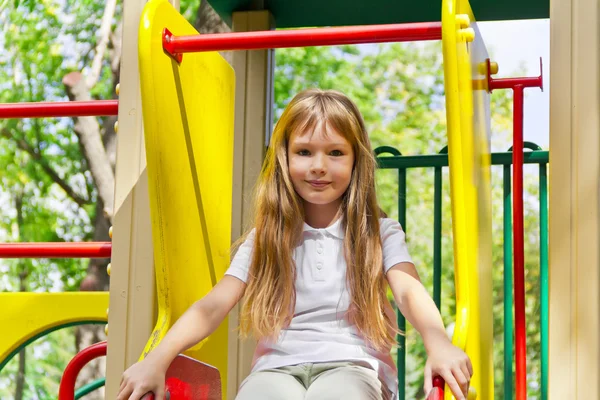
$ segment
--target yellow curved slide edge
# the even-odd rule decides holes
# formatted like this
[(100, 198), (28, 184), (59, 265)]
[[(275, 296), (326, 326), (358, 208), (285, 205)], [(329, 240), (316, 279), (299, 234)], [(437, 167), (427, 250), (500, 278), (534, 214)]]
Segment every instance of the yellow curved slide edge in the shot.
[(45, 334), (64, 327), (86, 323), (105, 323), (107, 319), (107, 312), (109, 301), (109, 292), (70, 292), (68, 293), (0, 293), (0, 326), (2, 330), (0, 337), (0, 369), (18, 352), (19, 348), (32, 342)]
[[(442, 7), (442, 27), (448, 140), (454, 246), (456, 301), (457, 312), (453, 343), (465, 350), (473, 362), (474, 375), (470, 385), (474, 389), (469, 398), (493, 399), (492, 318), (491, 242), (491, 201), (490, 170), (491, 159), (489, 142), (490, 128), (489, 98), (485, 82), (485, 70), (481, 71), (481, 65), (487, 57), (487, 52), (477, 28), (471, 8), (467, 0), (444, 0)], [(450, 392), (446, 390), (445, 399), (454, 399)]]
[[(150, 0), (142, 13), (139, 31), (139, 59), (144, 129), (157, 291), (158, 312), (156, 325), (144, 351), (142, 358), (157, 345), (177, 319), (190, 305), (208, 293), (225, 272), (230, 260), (233, 163), (234, 71), (217, 52), (184, 54), (182, 64), (178, 63), (166, 55), (162, 46), (162, 32), (165, 27), (174, 35), (194, 35), (199, 33), (165, 0)], [(209, 338), (188, 351), (187, 355), (218, 368), (222, 376), (222, 394), (226, 396), (227, 379), (228, 325), (226, 320)]]

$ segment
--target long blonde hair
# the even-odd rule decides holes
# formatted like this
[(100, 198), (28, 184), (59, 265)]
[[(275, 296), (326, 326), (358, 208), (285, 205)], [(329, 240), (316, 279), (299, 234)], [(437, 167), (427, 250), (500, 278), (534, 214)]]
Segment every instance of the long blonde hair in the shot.
[(376, 164), (364, 122), (358, 108), (348, 97), (337, 91), (310, 89), (299, 93), (294, 97), (284, 111), (275, 127), (255, 192), (255, 241), (241, 315), (241, 333), (247, 335), (252, 331), (256, 337), (277, 338), (280, 331), (291, 322), (295, 305), (295, 288), (296, 267), (292, 257), (293, 250), (300, 242), (304, 218), (302, 200), (295, 191), (289, 175), (287, 151), (288, 141), (293, 131), (304, 132), (324, 121), (345, 137), (353, 147), (355, 158), (350, 185), (343, 196), (340, 210), (345, 231), (344, 252), (347, 265), (347, 284), (351, 294), (350, 315), (360, 334), (376, 348), (382, 349), (394, 343), (394, 326), (385, 311), (386, 303), (386, 282), (384, 278), (379, 219), (380, 211), (377, 203), (374, 179)]

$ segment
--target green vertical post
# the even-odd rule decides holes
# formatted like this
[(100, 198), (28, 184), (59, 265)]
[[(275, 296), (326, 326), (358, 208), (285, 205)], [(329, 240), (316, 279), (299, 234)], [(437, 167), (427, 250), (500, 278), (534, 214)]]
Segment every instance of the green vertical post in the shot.
[[(406, 328), (406, 322), (404, 317), (398, 309), (397, 317), (398, 327), (403, 334), (398, 335), (398, 358), (397, 362), (398, 366), (398, 400), (405, 400), (406, 368), (406, 340), (405, 336)], [(399, 168), (398, 173), (398, 216), (399, 222), (402, 226), (403, 230), (407, 233), (406, 218), (406, 168)]]
[(541, 317), (540, 321), (541, 325), (540, 331), (541, 337), (541, 394), (542, 392), (541, 400), (547, 400), (548, 396), (548, 357), (549, 345), (548, 341), (549, 333), (549, 290), (548, 267), (548, 211), (547, 188), (547, 164), (542, 162), (539, 167), (540, 225), (540, 284), (541, 306)]
[(442, 167), (435, 167), (434, 170), (434, 244), (433, 264), (434, 269), (433, 274), (433, 298), (438, 310), (441, 310), (441, 281), (442, 277), (441, 272), (441, 239), (442, 217)]
[(504, 203), (503, 228), (504, 244), (503, 248), (504, 252), (504, 399), (513, 399), (513, 299), (513, 283), (512, 252), (512, 232), (511, 191), (511, 165), (504, 165), (503, 174), (503, 189)]

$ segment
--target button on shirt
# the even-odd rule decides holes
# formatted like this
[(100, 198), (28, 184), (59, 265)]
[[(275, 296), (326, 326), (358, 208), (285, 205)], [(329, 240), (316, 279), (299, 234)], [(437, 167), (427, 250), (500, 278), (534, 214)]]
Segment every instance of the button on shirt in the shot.
[[(346, 315), (350, 304), (350, 294), (346, 282), (346, 264), (343, 247), (344, 231), (340, 219), (329, 227), (320, 229), (304, 224), (302, 244), (294, 250), (293, 255), (297, 273), (295, 284), (296, 296), (295, 311), (290, 325), (282, 330), (277, 341), (259, 340), (254, 356), (252, 372), (285, 366), (306, 363), (344, 361), (353, 361), (365, 364), (376, 371), (393, 393), (397, 393), (397, 374), (389, 349), (378, 351), (368, 345), (357, 330), (355, 325), (349, 322)], [(379, 220), (383, 254), (383, 271), (386, 272), (395, 265), (402, 262), (412, 262), (405, 240), (405, 235), (399, 223), (393, 219), (383, 218)], [(238, 250), (226, 274), (247, 282), (249, 266), (252, 256), (255, 233), (253, 229)]]

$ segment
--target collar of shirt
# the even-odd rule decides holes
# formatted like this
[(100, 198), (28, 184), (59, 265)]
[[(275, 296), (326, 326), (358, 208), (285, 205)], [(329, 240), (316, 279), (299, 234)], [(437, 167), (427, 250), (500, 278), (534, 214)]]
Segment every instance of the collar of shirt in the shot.
[(343, 240), (345, 236), (345, 233), (341, 222), (343, 218), (339, 218), (336, 222), (329, 226), (325, 228), (314, 228), (309, 225), (305, 222), (303, 228), (303, 232), (318, 232), (327, 233), (332, 236), (339, 239)]

